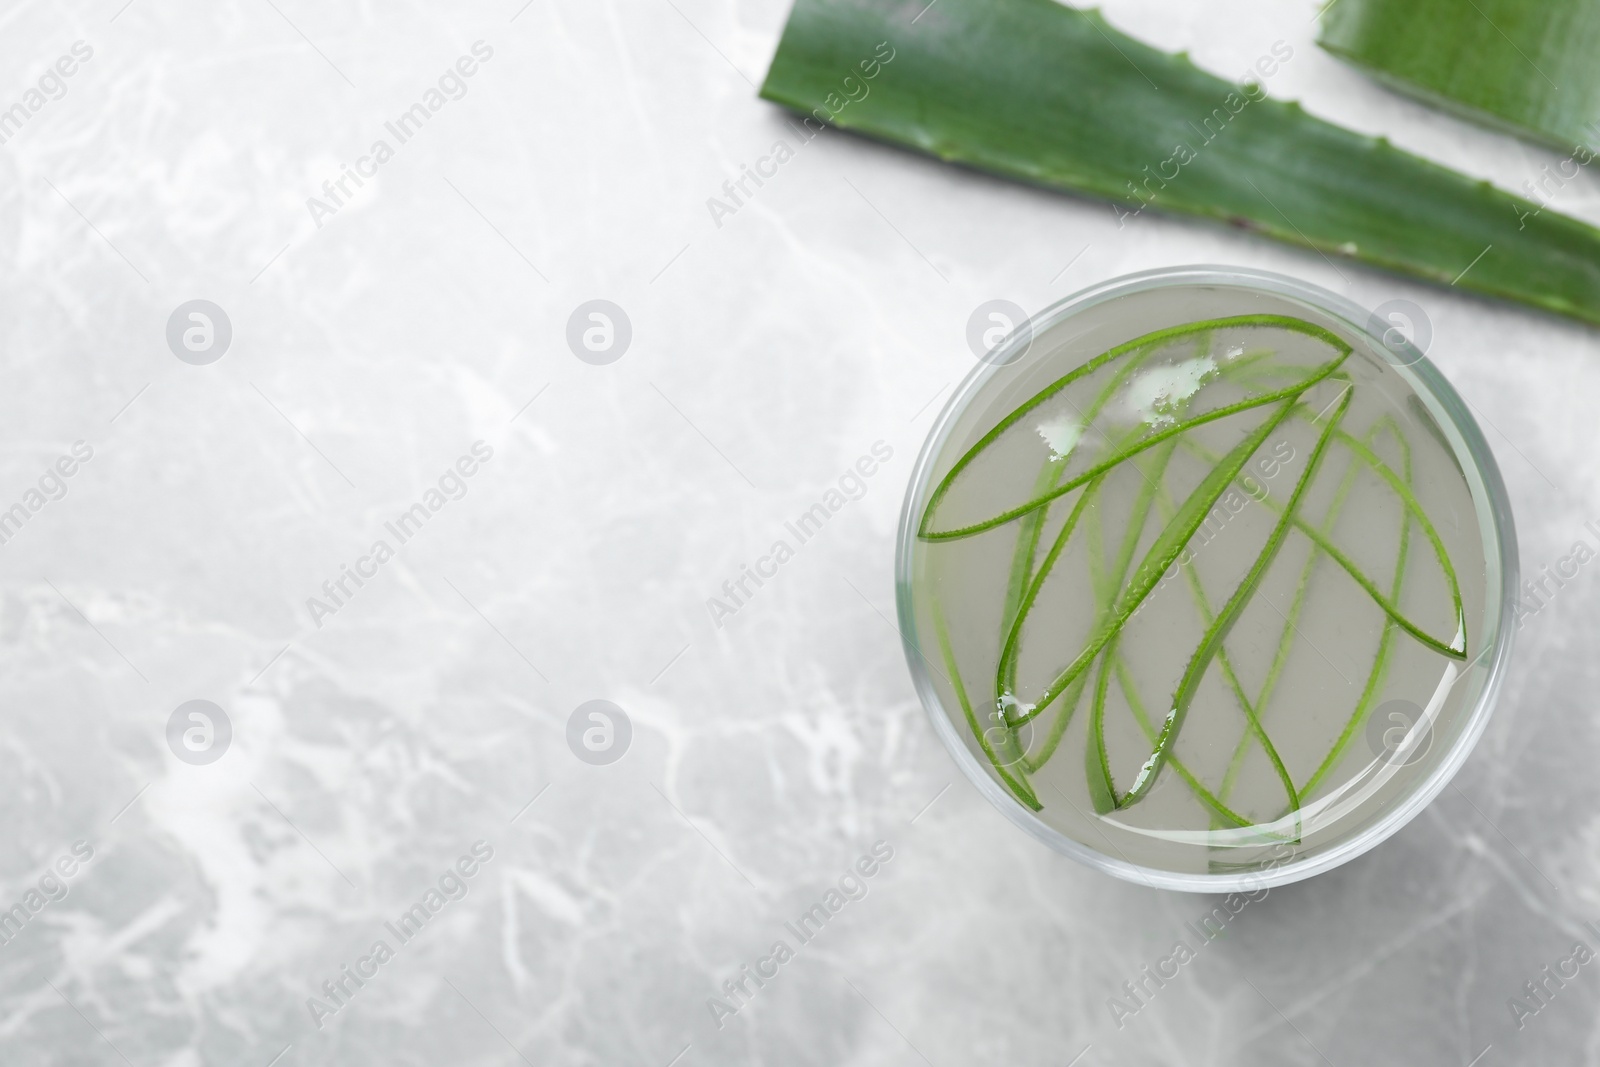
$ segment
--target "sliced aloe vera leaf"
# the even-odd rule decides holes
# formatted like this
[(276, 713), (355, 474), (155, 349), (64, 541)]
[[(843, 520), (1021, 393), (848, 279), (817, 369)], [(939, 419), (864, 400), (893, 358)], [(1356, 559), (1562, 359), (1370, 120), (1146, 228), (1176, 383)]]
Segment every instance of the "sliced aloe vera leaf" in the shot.
[[(1093, 502), (1104, 479), (1103, 474), (1090, 482), (1078, 499), (1025, 592), (1016, 613), (1005, 636), (997, 666), (997, 699), (1006, 694), (1014, 694), (1017, 658), (1019, 654), (1021, 634), (1041, 590), (1052, 572), (1056, 562), (1071, 542), (1084, 512)], [(1021, 725), (1033, 717), (1033, 712), (1014, 720), (1014, 725)]]
[[(1309, 794), (1317, 788), (1343, 757), (1355, 735), (1370, 713), (1381, 691), (1393, 650), (1397, 624), (1391, 619), (1386, 619), (1379, 641), (1374, 663), (1362, 692), (1343, 730), (1319, 765), (1302, 787), (1302, 795)], [(1398, 601), (1401, 595), (1409, 550), (1412, 516), (1409, 511), (1401, 511), (1398, 552), (1390, 592), (1391, 599)], [(1402, 477), (1406, 485), (1412, 484), (1412, 460), (1410, 446), (1397, 426), (1390, 422), (1388, 426), (1402, 454)]]
[(1600, 324), (1600, 230), (1395, 148), (1387, 142), (1313, 118), (1298, 107), (1199, 70), (1186, 56), (1166, 54), (1119, 32), (1095, 11), (1080, 11), (1050, 0), (940, 0), (934, 6), (890, 0), (797, 0), (760, 94), (768, 99), (839, 126), (1014, 178), (1118, 201), (1125, 216), (1148, 200), (1152, 208), (1230, 223), (1290, 243)]
[(1117, 809), (1118, 798), (1108, 750), (1105, 739), (1104, 722), (1108, 681), (1117, 660), (1117, 639), (1114, 635), (1101, 653), (1091, 705), (1085, 750), (1085, 767), (1088, 792), (1094, 811), (1102, 816)]
[(1318, 43), (1322, 48), (1397, 89), (1475, 121), (1565, 150), (1600, 145), (1600, 5), (1588, 0), (1338, 0), (1324, 13)]
[[(1033, 567), (1039, 539), (1049, 508), (1047, 504), (1028, 513), (1020, 524), (1002, 619), (1002, 641), (1008, 631), (1019, 607), (1022, 597), (1033, 577)], [(1091, 423), (1128, 376), (1142, 365), (1143, 359), (1137, 355), (1125, 362), (1101, 389), (1084, 414)], [(1032, 498), (1041, 497), (1058, 484), (1068, 469), (1066, 462), (1081, 442), (1081, 438), (1068, 449), (1067, 455), (1045, 461), (1036, 480)], [(1145, 356), (1153, 353), (1154, 349), (1145, 349)]]
[[(1032, 710), (1017, 725), (1043, 713), (1058, 696), (1090, 667), (1108, 643), (1114, 639), (1184, 549), (1222, 495), (1266, 439), (1289, 417), (1298, 398), (1290, 398), (1226, 454), (1193, 490), (1159, 534), (1121, 591), (1105, 622), (1093, 633), (1080, 653), (1042, 692)], [(1035, 594), (1045, 575), (1041, 575), (1031, 593)]]
[[(1016, 617), (1023, 597), (1031, 581), (1038, 545), (1049, 509), (1040, 508), (1026, 516), (1019, 525), (1001, 618), (1001, 640)], [(1036, 496), (1052, 488), (1062, 467), (1048, 463), (1042, 467), (1035, 485)]]
[[(1169, 765), (1183, 779), (1197, 799), (1223, 821), (1237, 828), (1247, 828), (1256, 824), (1229, 808), (1223, 800), (1209, 790), (1185, 765), (1174, 753), (1169, 759)], [(1119, 684), (1139, 726), (1151, 744), (1155, 744), (1158, 734), (1138, 695), (1136, 686), (1123, 658), (1119, 655), (1116, 660), (1116, 671)]]
[(943, 614), (938, 605), (936, 595), (930, 589), (931, 612), (945, 670), (969, 728), (1002, 782), (1017, 799), (1034, 811), (1042, 810), (1042, 806), (1030, 785), (1012, 770), (1012, 764), (1002, 759), (988, 737), (985, 729), (977, 718), (962, 680)]
[[(1254, 314), (1196, 322), (1154, 331), (1116, 346), (1096, 356), (1044, 387), (997, 423), (953, 464), (930, 496), (919, 524), (918, 537), (927, 541), (955, 540), (980, 534), (1031, 513), (1145, 451), (1198, 426), (1293, 397), (1333, 372), (1351, 352), (1351, 346), (1328, 330), (1303, 320), (1283, 315)], [(1073, 476), (1060, 479), (1030, 498), (987, 518), (950, 528), (936, 529), (938, 511), (949, 495), (973, 469), (974, 462), (1031, 414), (1110, 363), (1149, 355), (1160, 347), (1210, 332), (1230, 329), (1249, 330), (1266, 329), (1290, 331), (1326, 344), (1334, 353), (1325, 363), (1299, 367), (1300, 377), (1289, 384), (1171, 422), (1129, 442), (1123, 441)], [(1079, 429), (1073, 448), (1059, 461), (1065, 463), (1078, 451), (1077, 444), (1092, 434), (1112, 440), (1100, 424), (1104, 402), (1082, 414), (1086, 424)]]
[(1226, 637), (1255, 595), (1263, 577), (1276, 559), (1307, 489), (1313, 482), (1338, 424), (1349, 407), (1354, 392), (1345, 390), (1334, 411), (1327, 416), (1327, 422), (1264, 548), (1227, 602), (1217, 614), (1193, 653), (1174, 693), (1170, 708), (1150, 755), (1141, 767), (1130, 789), (1117, 803), (1120, 810), (1138, 803), (1152, 788), (1180, 734), (1190, 706), (1212, 661), (1218, 654)]
[[(1256, 697), (1255, 706), (1264, 715), (1287, 663), (1301, 614), (1305, 607), (1311, 578), (1322, 555), (1321, 550), (1313, 543), (1296, 584), (1295, 593), (1284, 619), (1272, 660)], [(1343, 510), (1360, 472), (1358, 464), (1353, 457), (1338, 486), (1324, 518), (1321, 530), (1324, 535), (1329, 535)], [(1242, 732), (1218, 792), (1219, 799), (1226, 801), (1230, 795), (1244, 762), (1253, 734), (1248, 728)]]
[[(1246, 736), (1254, 736), (1261, 746), (1285, 790), (1290, 812), (1299, 810), (1300, 800), (1292, 779), (1275, 746), (1261, 724), (1259, 713), (1265, 706), (1259, 699), (1253, 703), (1247, 695), (1222, 642), (1217, 647), (1216, 658), (1225, 681), (1246, 720)], [(1179, 564), (1196, 605), (1202, 623), (1208, 630), (1217, 623), (1193, 559), (1179, 555)]]
[[(1447, 641), (1430, 634), (1401, 610), (1395, 600), (1385, 595), (1361, 567), (1333, 542), (1330, 536), (1299, 515), (1290, 517), (1294, 527), (1310, 539), (1318, 550), (1326, 554), (1403, 630), (1428, 648), (1456, 660), (1467, 659), (1468, 641), (1464, 605), (1457, 573), (1440, 536), (1408, 485), (1374, 452), (1360, 440), (1340, 429), (1335, 432), (1335, 439), (1352, 452), (1357, 460), (1369, 468), (1395, 492), (1403, 508), (1409, 512), (1430, 543), (1451, 597), (1451, 611), (1456, 633)], [(1185, 441), (1186, 449), (1206, 461), (1215, 462), (1217, 457), (1201, 446)], [(1261, 501), (1269, 510), (1282, 511), (1283, 507), (1268, 496)], [(1296, 414), (1309, 418), (1312, 413), (1302, 406)]]

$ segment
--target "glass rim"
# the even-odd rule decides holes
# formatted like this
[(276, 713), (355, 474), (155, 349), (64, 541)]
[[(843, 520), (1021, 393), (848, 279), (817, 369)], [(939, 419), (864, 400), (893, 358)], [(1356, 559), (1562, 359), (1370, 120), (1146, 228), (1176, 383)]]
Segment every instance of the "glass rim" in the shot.
[(1466, 447), (1466, 458), (1483, 484), (1483, 500), (1475, 499), (1480, 523), (1487, 516), (1497, 545), (1484, 545), (1486, 560), (1499, 565), (1500, 583), (1485, 582), (1485, 621), (1495, 629), (1478, 660), (1487, 660), (1481, 688), (1447, 754), (1379, 819), (1335, 846), (1268, 868), (1222, 873), (1177, 872), (1143, 865), (1100, 852), (1045, 823), (1000, 786), (966, 745), (932, 681), (920, 643), (912, 597), (911, 565), (920, 505), (929, 490), (931, 471), (958, 417), (985, 383), (1023, 353), (1007, 358), (1010, 347), (1028, 345), (1064, 320), (1091, 307), (1135, 293), (1181, 285), (1223, 285), (1301, 301), (1324, 312), (1379, 347), (1388, 344), (1368, 327), (1373, 312), (1329, 290), (1288, 276), (1252, 268), (1201, 264), (1152, 269), (1119, 276), (1075, 292), (1031, 316), (964, 377), (937, 414), (913, 466), (900, 516), (895, 559), (896, 607), (903, 648), (916, 692), (944, 746), (972, 784), (1013, 823), (1055, 851), (1121, 879), (1153, 888), (1202, 893), (1254, 891), (1293, 883), (1342, 865), (1378, 846), (1418, 816), (1454, 778), (1480, 739), (1494, 710), (1512, 650), (1519, 570), (1514, 520), (1505, 485), (1492, 452), (1464, 401), (1434, 364), (1407, 341), (1401, 342), (1409, 360), (1395, 367), (1419, 392), (1439, 405)]

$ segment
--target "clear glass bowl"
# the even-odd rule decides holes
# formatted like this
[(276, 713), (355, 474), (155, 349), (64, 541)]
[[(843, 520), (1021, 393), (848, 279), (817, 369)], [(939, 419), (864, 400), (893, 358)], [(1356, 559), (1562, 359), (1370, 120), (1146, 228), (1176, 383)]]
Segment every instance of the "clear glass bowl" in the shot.
[[(1511, 651), (1518, 569), (1513, 521), (1504, 486), (1490, 450), (1462, 400), (1433, 365), (1385, 322), (1338, 295), (1287, 277), (1242, 268), (1191, 266), (1132, 274), (1086, 290), (1053, 305), (1010, 334), (974, 368), (945, 405), (919, 454), (902, 510), (896, 557), (897, 609), (910, 673), (936, 731), (971, 782), (1008, 818), (1045, 844), (1087, 865), (1132, 882), (1173, 890), (1222, 893), (1287, 884), (1335, 867), (1375, 847), (1415, 817), (1443, 789), (1465, 761), (1487, 724)], [(915, 571), (918, 524), (932, 492), (934, 475), (953, 433), (972, 434), (975, 398), (991, 406), (995, 376), (1024, 374), (1032, 361), (1049, 360), (1058, 347), (1080, 339), (1083, 359), (1154, 329), (1184, 321), (1184, 302), (1194, 303), (1198, 291), (1211, 301), (1206, 318), (1276, 307), (1325, 327), (1360, 349), (1377, 353), (1405, 379), (1436, 424), (1469, 489), (1484, 557), (1483, 573), (1462, 576), (1478, 604), (1476, 654), (1463, 667), (1455, 684), (1465, 688), (1457, 712), (1429, 742), (1440, 747), (1427, 766), (1393, 788), (1376, 815), (1271, 862), (1245, 864), (1236, 870), (1174, 870), (1136, 862), (1092, 847), (1052, 826), (1011, 795), (968, 741), (969, 729), (959, 708), (949, 707), (930, 674), (930, 664), (939, 662), (939, 646), (918, 611)], [(1118, 335), (1112, 302), (1127, 302), (1141, 328)]]

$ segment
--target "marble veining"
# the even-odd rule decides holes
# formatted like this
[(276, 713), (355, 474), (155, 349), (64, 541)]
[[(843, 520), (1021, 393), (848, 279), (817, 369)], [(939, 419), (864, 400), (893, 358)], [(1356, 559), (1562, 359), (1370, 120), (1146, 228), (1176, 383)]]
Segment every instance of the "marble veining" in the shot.
[[(496, 0), (488, 5), (20, 0), (0, 12), (0, 113), (21, 106), (0, 147), (0, 512), (0, 817), (0, 1064), (134, 1067), (591, 1064), (1447, 1065), (1600, 1064), (1600, 810), (1596, 575), (1574, 560), (1600, 514), (1591, 414), (1600, 376), (1594, 331), (1188, 221), (1045, 193), (792, 120), (754, 95), (788, 10), (784, 0)], [(1107, 879), (1046, 850), (1010, 826), (958, 775), (915, 700), (893, 623), (892, 538), (911, 462), (940, 404), (973, 363), (968, 318), (995, 299), (1032, 311), (1116, 274), (1198, 261), (1293, 273), (1370, 307), (1403, 299), (1425, 312), (1433, 357), (1481, 418), (1514, 500), (1531, 591), (1499, 714), (1455, 785), (1394, 840), (1340, 870), (1242, 902), (1163, 893)], [(1397, 99), (1315, 49), (1311, 3), (1112, 0), (1112, 23), (1220, 73), (1290, 50), (1269, 91), (1515, 190), (1558, 158)], [(1590, 175), (1556, 189), (1549, 208), (1600, 220)], [(730, 201), (747, 164), (769, 174)]]

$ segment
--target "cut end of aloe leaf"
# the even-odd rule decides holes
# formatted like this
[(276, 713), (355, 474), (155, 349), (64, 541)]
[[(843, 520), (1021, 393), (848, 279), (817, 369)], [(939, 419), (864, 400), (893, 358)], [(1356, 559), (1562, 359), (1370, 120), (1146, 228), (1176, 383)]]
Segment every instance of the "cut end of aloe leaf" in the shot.
[[(1156, 777), (1161, 771), (1165, 749), (1161, 748), (1152, 754), (1141, 767), (1133, 783), (1128, 791), (1115, 805), (1118, 810), (1129, 808), (1141, 801), (1154, 783)], [(1177, 713), (1177, 709), (1173, 709), (1166, 720), (1170, 724)]]

